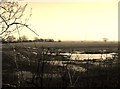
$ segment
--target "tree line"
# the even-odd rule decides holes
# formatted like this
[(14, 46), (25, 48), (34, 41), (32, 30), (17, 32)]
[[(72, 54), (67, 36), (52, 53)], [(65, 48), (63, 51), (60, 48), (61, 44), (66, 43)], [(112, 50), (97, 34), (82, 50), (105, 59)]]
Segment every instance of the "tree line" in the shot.
[[(32, 40), (30, 40), (24, 35), (22, 36), (18, 38), (17, 38), (13, 36), (9, 36), (6, 38), (2, 38), (2, 43), (12, 43), (25, 42), (57, 42), (53, 39), (45, 39), (36, 37)], [(61, 40), (56, 41), (59, 42), (61, 42)]]

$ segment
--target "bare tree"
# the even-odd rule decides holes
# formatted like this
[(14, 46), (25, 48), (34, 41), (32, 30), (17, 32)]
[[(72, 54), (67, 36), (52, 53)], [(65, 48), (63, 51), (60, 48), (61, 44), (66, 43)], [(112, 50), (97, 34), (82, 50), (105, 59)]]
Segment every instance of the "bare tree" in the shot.
[(103, 41), (106, 43), (108, 40), (108, 38), (103, 38)]
[[(39, 34), (37, 34), (31, 29), (27, 23), (32, 14), (31, 11), (28, 17), (26, 19), (24, 15), (25, 15), (25, 10), (27, 6), (27, 4), (26, 4), (22, 6), (18, 4), (20, 3), (16, 2), (11, 2), (3, 1), (5, 2), (1, 2), (0, 5), (0, 36), (5, 37), (10, 36), (8, 35), (16, 31), (18, 32), (19, 31), (24, 27), (28, 28), (30, 30), (36, 34), (37, 35)], [(25, 18), (24, 20), (22, 19)]]

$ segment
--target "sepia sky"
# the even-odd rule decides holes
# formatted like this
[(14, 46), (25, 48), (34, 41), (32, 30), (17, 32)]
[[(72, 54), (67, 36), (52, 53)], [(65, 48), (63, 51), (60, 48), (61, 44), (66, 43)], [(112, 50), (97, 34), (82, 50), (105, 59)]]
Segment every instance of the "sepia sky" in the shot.
[[(39, 34), (39, 38), (52, 38), (56, 40), (74, 40), (78, 41), (83, 40), (96, 40), (98, 41), (105, 37), (112, 41), (114, 41), (118, 40), (118, 4), (117, 0), (66, 0), (66, 2), (65, 2), (62, 0), (42, 0), (31, 2), (29, 1), (31, 0), (26, 0), (30, 2), (27, 2), (21, 3), (23, 4), (28, 3), (28, 7), (26, 9), (26, 14), (30, 12), (30, 8), (32, 8), (32, 16), (29, 21), (30, 26), (35, 32)], [(30, 31), (26, 29), (23, 31), (21, 31), (21, 34), (28, 36), (30, 39), (35, 37), (36, 35)]]

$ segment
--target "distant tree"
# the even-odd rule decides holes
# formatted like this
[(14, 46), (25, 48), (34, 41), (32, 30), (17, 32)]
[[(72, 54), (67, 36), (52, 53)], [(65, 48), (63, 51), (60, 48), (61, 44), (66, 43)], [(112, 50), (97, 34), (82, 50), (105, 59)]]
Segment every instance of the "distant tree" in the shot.
[(19, 40), (19, 41), (23, 42), (27, 42), (28, 40), (28, 38), (24, 35), (20, 37)]
[(28, 42), (33, 42), (33, 40), (28, 40)]
[(40, 39), (37, 37), (35, 37), (33, 41), (36, 42), (47, 42), (49, 40), (45, 39), (40, 38)]
[(58, 40), (58, 42), (61, 42), (61, 40)]
[(37, 37), (35, 37), (34, 40), (36, 42), (40, 41), (41, 40)]
[(45, 40), (41, 38), (40, 37), (39, 41), (42, 42)]
[(43, 41), (48, 42), (54, 42), (54, 40), (52, 39), (46, 39)]
[(103, 41), (106, 43), (108, 40), (108, 38), (103, 38)]
[(48, 39), (49, 41), (47, 42), (54, 42), (54, 39)]
[[(13, 36), (8, 36), (6, 39), (7, 42), (13, 42), (17, 39)], [(3, 40), (5, 40), (4, 38)]]

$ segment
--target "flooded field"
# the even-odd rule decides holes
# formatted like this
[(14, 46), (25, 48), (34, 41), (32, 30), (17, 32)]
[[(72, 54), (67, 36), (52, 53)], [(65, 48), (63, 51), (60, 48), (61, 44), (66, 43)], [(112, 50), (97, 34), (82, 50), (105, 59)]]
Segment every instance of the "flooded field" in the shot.
[[(93, 43), (89, 43), (89, 45), (85, 43), (87, 46), (85, 47), (82, 42), (81, 45), (76, 44), (76, 43), (70, 47), (70, 45), (67, 46), (68, 43), (64, 43), (65, 47), (61, 42), (57, 47), (53, 47), (53, 44), (55, 45), (59, 43), (52, 43), (48, 44), (49, 43), (42, 43), (46, 47), (42, 47), (40, 43), (36, 43), (36, 46), (33, 46), (32, 42), (31, 44), (25, 43), (21, 45), (18, 43), (11, 45), (6, 45), (8, 44), (3, 45), (3, 49), (2, 53), (3, 57), (2, 63), (3, 73), (2, 72), (3, 80), (3, 86), (6, 87), (14, 87), (18, 88), (27, 86), (36, 88), (45, 87), (51, 87), (53, 86), (57, 88), (61, 88), (65, 87), (66, 88), (75, 87), (79, 87), (83, 88), (88, 87), (92, 87), (96, 84), (96, 87), (100, 87), (102, 83), (102, 88), (107, 87), (117, 87), (118, 85), (117, 83), (119, 82), (117, 78), (118, 78), (118, 53), (117, 46), (108, 44), (109, 47), (106, 47), (106, 44), (101, 44), (100, 48), (98, 48), (98, 42), (97, 44)], [(112, 77), (115, 76), (114, 78)], [(113, 83), (114, 80), (114, 85)]]
[(115, 56), (113, 55), (117, 55), (117, 53), (111, 53), (107, 54), (109, 53), (103, 54), (84, 54), (76, 53), (78, 54), (71, 53), (73, 54), (67, 53), (61, 53), (61, 55), (64, 55), (71, 56), (70, 59), (71, 60), (78, 60), (91, 59), (101, 59), (99, 60), (111, 59)]

